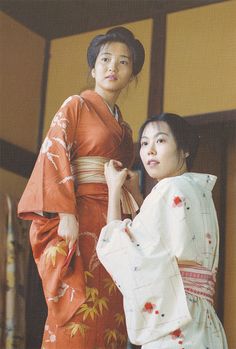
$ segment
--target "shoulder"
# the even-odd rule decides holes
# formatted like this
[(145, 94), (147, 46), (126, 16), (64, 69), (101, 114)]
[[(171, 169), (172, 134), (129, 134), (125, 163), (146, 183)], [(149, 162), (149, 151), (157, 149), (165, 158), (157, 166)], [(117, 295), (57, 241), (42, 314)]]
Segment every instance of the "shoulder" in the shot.
[[(187, 196), (194, 195), (199, 191), (199, 190), (198, 186), (194, 179), (193, 179), (191, 175), (187, 174), (166, 178), (162, 180), (153, 188), (151, 193), (154, 198), (155, 196), (158, 200), (162, 199), (165, 201), (170, 199), (171, 198), (176, 201), (178, 201), (178, 196), (179, 198)], [(176, 200), (174, 199), (177, 198)]]
[(168, 202), (170, 204), (174, 207), (190, 201), (196, 203), (200, 201), (202, 197), (207, 198), (211, 198), (212, 194), (211, 192), (214, 186), (216, 180), (216, 176), (211, 175), (202, 173), (185, 173), (185, 174), (178, 176), (164, 179), (157, 184), (152, 191), (154, 196), (159, 199), (160, 199), (166, 203)]
[(65, 99), (60, 108), (60, 109), (76, 106), (82, 106), (84, 102), (83, 98), (79, 95), (73, 95), (69, 96), (69, 97)]
[(72, 95), (65, 99), (59, 109), (54, 116), (51, 123), (50, 128), (55, 128), (59, 127), (60, 128), (67, 129), (71, 123), (72, 124), (73, 124), (78, 121), (78, 120), (83, 103), (83, 99), (78, 95)]

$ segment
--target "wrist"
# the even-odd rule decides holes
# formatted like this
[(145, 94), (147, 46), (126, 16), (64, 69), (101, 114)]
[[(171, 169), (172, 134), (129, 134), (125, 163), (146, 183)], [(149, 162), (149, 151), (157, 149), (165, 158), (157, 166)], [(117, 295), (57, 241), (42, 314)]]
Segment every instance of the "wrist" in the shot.
[(76, 218), (74, 214), (66, 213), (58, 213), (60, 219), (67, 218)]
[(121, 193), (121, 188), (110, 188), (108, 191), (109, 200), (112, 200), (113, 202), (117, 201), (118, 202), (120, 201)]

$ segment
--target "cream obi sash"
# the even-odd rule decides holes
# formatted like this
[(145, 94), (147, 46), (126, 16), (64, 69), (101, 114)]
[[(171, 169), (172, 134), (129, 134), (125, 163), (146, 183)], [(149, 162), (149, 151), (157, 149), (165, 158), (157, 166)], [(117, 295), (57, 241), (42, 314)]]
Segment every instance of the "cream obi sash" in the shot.
[(195, 295), (199, 297), (204, 298), (213, 304), (213, 298), (215, 291), (215, 286), (214, 275), (212, 271), (202, 266), (188, 265), (183, 265), (179, 264), (179, 267), (184, 286), (185, 292)]
[[(85, 157), (80, 157), (73, 161), (72, 168), (72, 172), (74, 177), (75, 177), (78, 184), (95, 183), (101, 183), (106, 184), (104, 173), (104, 164), (110, 160), (110, 159), (104, 157), (96, 156), (87, 156)], [(127, 189), (123, 186), (121, 194), (121, 202), (122, 212), (125, 214), (133, 214), (138, 211), (139, 207), (133, 197)]]

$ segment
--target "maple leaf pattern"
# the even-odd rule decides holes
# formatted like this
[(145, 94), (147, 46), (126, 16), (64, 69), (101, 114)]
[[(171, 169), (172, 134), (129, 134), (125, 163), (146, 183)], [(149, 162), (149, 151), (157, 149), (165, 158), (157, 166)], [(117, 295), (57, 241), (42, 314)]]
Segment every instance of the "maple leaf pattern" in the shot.
[(84, 274), (85, 280), (87, 284), (88, 280), (89, 277), (94, 278), (93, 274), (88, 271), (85, 271)]
[(79, 330), (80, 335), (84, 337), (86, 332), (89, 328), (90, 327), (82, 323), (70, 322), (72, 323), (70, 323), (65, 327), (70, 330), (71, 330), (71, 337), (75, 336)]
[(96, 299), (98, 295), (98, 290), (99, 289), (95, 288), (86, 287), (86, 297), (87, 301), (93, 301), (93, 303)]
[(125, 319), (124, 314), (118, 313), (116, 313), (115, 316), (115, 320), (119, 328), (120, 325), (125, 325)]
[(62, 241), (58, 243), (57, 242), (56, 246), (51, 246), (46, 249), (44, 253), (44, 254), (46, 258), (46, 264), (50, 260), (53, 266), (57, 265), (56, 264), (56, 258), (57, 254), (60, 254), (64, 256), (68, 256), (67, 255), (66, 249), (67, 251), (67, 245), (65, 241)]
[(114, 340), (115, 341), (117, 341), (118, 337), (117, 339), (117, 331), (115, 330), (107, 329), (105, 332), (105, 339), (108, 345), (109, 344)]
[(117, 292), (117, 288), (115, 283), (114, 282), (111, 278), (105, 278), (104, 280), (105, 286), (104, 284), (104, 288), (108, 288), (109, 295), (113, 294), (111, 293), (114, 292), (116, 293)]

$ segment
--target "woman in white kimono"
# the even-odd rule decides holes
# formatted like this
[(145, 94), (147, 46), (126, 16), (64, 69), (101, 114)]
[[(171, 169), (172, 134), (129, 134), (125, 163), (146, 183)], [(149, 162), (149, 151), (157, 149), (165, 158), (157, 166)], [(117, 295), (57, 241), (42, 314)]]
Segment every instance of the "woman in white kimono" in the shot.
[(140, 154), (143, 165), (150, 176), (158, 181), (142, 205), (139, 213), (133, 220), (127, 219), (121, 222), (120, 199), (122, 184), (128, 186), (132, 193), (137, 196), (137, 180), (132, 172), (122, 167), (122, 163), (112, 160), (105, 165), (105, 175), (108, 185), (109, 199), (107, 225), (103, 228), (97, 247), (98, 257), (110, 274), (124, 296), (124, 307), (129, 338), (132, 343), (142, 345), (142, 349), (228, 349), (224, 330), (213, 307), (214, 288), (218, 262), (219, 240), (218, 223), (212, 196), (212, 192), (216, 179), (213, 175), (189, 172), (198, 147), (198, 137), (192, 127), (184, 118), (174, 114), (163, 114), (147, 119), (140, 131)]

